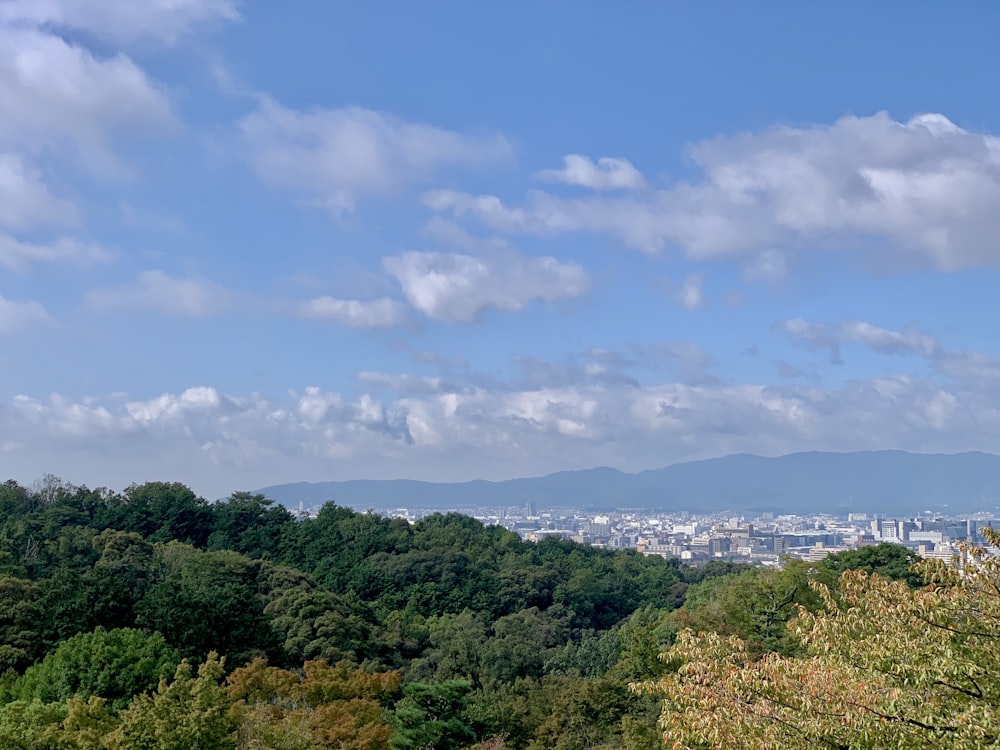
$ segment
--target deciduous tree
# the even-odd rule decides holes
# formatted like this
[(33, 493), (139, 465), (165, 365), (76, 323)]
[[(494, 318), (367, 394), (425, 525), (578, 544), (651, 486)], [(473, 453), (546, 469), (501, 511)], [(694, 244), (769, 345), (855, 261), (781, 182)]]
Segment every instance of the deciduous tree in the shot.
[(1000, 737), (1000, 617), (1000, 561), (979, 549), (968, 549), (961, 568), (932, 560), (919, 565), (928, 585), (914, 591), (904, 580), (891, 580), (859, 570), (842, 573), (836, 590), (814, 583), (824, 605), (814, 614), (800, 607), (789, 627), (805, 649), (800, 658), (768, 653), (760, 658), (738, 637), (684, 631), (664, 658), (678, 669), (646, 687), (665, 698), (661, 724), (667, 744), (677, 748), (941, 748), (962, 750), (995, 745)]

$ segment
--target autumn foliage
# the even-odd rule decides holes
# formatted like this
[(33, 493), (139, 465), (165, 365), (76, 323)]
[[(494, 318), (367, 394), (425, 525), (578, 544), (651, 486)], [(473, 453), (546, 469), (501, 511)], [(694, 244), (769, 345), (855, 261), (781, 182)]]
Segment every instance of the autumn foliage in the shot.
[(738, 637), (684, 631), (662, 658), (675, 668), (657, 681), (635, 685), (636, 689), (663, 696), (660, 724), (666, 744), (674, 748), (947, 748), (957, 750), (992, 746), (1000, 741), (1000, 618), (1000, 561), (982, 549), (969, 547), (955, 564), (930, 560), (917, 565), (927, 584), (915, 590), (906, 583), (857, 570), (845, 571), (834, 588), (812, 581), (823, 606), (813, 613), (801, 607), (788, 626), (803, 648), (799, 657), (770, 654), (757, 658)]

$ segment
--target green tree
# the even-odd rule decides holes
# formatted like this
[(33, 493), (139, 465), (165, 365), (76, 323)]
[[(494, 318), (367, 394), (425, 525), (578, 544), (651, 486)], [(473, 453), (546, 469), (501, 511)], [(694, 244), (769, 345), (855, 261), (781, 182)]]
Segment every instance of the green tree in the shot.
[(89, 609), (93, 623), (109, 629), (132, 626), (136, 621), (136, 607), (146, 594), (153, 581), (154, 547), (137, 533), (108, 529), (97, 534), (92, 543), (99, 557), (90, 570), (84, 574), (84, 587), (90, 602)]
[(475, 735), (467, 714), (468, 698), (471, 686), (467, 680), (449, 680), (437, 683), (411, 683), (403, 688), (404, 698), (397, 703), (391, 722), (396, 732), (391, 741), (391, 747), (397, 750), (432, 748), (436, 750), (453, 750), (464, 747), (475, 741)]
[(109, 737), (108, 743), (111, 750), (231, 750), (236, 748), (236, 721), (231, 712), (231, 703), (225, 689), (220, 683), (224, 673), (223, 661), (213, 652), (198, 668), (196, 676), (191, 665), (185, 660), (178, 666), (171, 681), (161, 680), (156, 693), (137, 696), (121, 715), (121, 724)]
[(256, 593), (257, 564), (245, 557), (229, 551), (203, 552), (176, 541), (157, 547), (155, 564), (158, 580), (150, 586), (146, 594), (136, 607), (137, 623), (160, 633), (186, 658), (201, 658), (212, 650), (221, 653), (237, 665), (263, 653), (279, 655), (279, 642), (263, 610), (263, 603)]
[(459, 614), (428, 618), (427, 623), (428, 634), (431, 645), (423, 659), (417, 661), (412, 665), (409, 673), (424, 679), (467, 679), (475, 683), (480, 679), (482, 668), (482, 652), (488, 637), (488, 627), (482, 615), (467, 609)]
[(48, 750), (52, 748), (59, 748), (62, 734), (62, 722), (67, 716), (67, 707), (62, 704), (46, 704), (39, 701), (13, 701), (0, 706), (0, 746), (7, 750)]
[(230, 549), (256, 558), (273, 557), (279, 552), (284, 527), (295, 522), (292, 515), (283, 506), (273, 506), (273, 501), (263, 495), (246, 492), (235, 492), (226, 500), (212, 505), (213, 529), (208, 541), (208, 547), (213, 550)]
[(968, 749), (992, 746), (1000, 741), (1000, 683), (994, 678), (1000, 668), (1000, 560), (981, 549), (967, 549), (961, 568), (932, 560), (919, 564), (928, 584), (913, 590), (905, 580), (892, 580), (857, 570), (842, 573), (836, 590), (814, 583), (824, 607), (813, 613), (800, 606), (790, 628), (803, 647), (801, 658), (772, 654), (759, 658), (739, 637), (683, 631), (665, 656), (678, 670), (643, 686), (665, 699), (661, 725), (667, 743), (679, 748), (873, 748), (878, 747)]
[(357, 597), (342, 597), (317, 587), (297, 586), (280, 591), (265, 607), (264, 611), (270, 618), (271, 627), (279, 635), (288, 663), (300, 664), (304, 661), (319, 659), (336, 662), (346, 659), (358, 663), (377, 656), (380, 649), (374, 638), (374, 629), (364, 605)]
[(86, 701), (72, 697), (66, 702), (67, 714), (61, 725), (62, 730), (60, 750), (107, 750), (107, 737), (118, 727), (118, 721), (108, 710), (103, 698), (91, 697)]
[(77, 635), (63, 642), (40, 662), (28, 668), (9, 690), (14, 699), (47, 703), (63, 702), (72, 697), (84, 699), (95, 696), (106, 699), (110, 708), (116, 710), (124, 708), (135, 695), (155, 689), (161, 680), (173, 674), (180, 660), (179, 656), (158, 633), (147, 635), (136, 629), (99, 630)]
[(622, 641), (620, 629), (615, 628), (610, 630), (601, 632), (586, 630), (581, 632), (572, 639), (551, 651), (544, 664), (545, 674), (574, 675), (588, 677), (603, 675), (609, 672), (620, 659), (622, 651)]
[(481, 680), (511, 681), (517, 678), (542, 676), (546, 662), (556, 654), (558, 647), (569, 638), (572, 612), (561, 607), (554, 606), (543, 612), (533, 608), (500, 618), (492, 625), (493, 634), (483, 645), (481, 650), (482, 670)]
[(154, 542), (182, 541), (203, 548), (212, 532), (213, 516), (207, 502), (181, 483), (149, 482), (144, 484), (129, 486), (121, 496), (112, 496), (95, 516), (94, 523), (99, 527), (135, 532)]
[(467, 713), (471, 724), (478, 737), (500, 738), (504, 745), (519, 750), (527, 746), (538, 727), (549, 714), (552, 701), (551, 691), (544, 689), (540, 680), (528, 679), (507, 683), (491, 682), (470, 695)]
[(666, 666), (658, 656), (673, 643), (677, 631), (670, 620), (670, 611), (646, 607), (633, 613), (618, 629), (617, 633), (621, 644), (619, 657), (616, 663), (609, 668), (608, 672), (615, 678), (624, 682), (653, 679), (663, 674), (666, 670)]
[(755, 568), (744, 570), (735, 575), (710, 578), (689, 588), (684, 606), (674, 612), (671, 618), (676, 629), (689, 628), (696, 631), (711, 631), (726, 635), (736, 635), (745, 641), (749, 650), (757, 655), (770, 652), (793, 653), (799, 649), (799, 642), (789, 632), (786, 626), (795, 614), (797, 605), (816, 609), (821, 603), (809, 583), (813, 571), (808, 565), (800, 561), (788, 561), (782, 570)]
[(817, 564), (820, 581), (834, 587), (837, 577), (846, 570), (862, 570), (870, 574), (877, 574), (885, 578), (904, 581), (913, 588), (921, 587), (924, 582), (921, 575), (913, 568), (922, 559), (914, 552), (899, 544), (881, 543), (881, 544), (850, 550), (829, 555)]
[(22, 670), (34, 660), (42, 649), (44, 637), (39, 627), (42, 613), (38, 603), (38, 585), (32, 582), (9, 576), (1, 576), (0, 581), (0, 672), (10, 669)]
[(625, 683), (610, 680), (568, 677), (550, 678), (546, 680), (557, 687), (548, 714), (536, 730), (528, 746), (529, 750), (588, 750), (592, 748), (612, 747), (620, 744), (621, 722), (631, 702)]
[(41, 616), (36, 626), (43, 638), (46, 651), (52, 648), (60, 642), (75, 635), (92, 629), (95, 624), (95, 612), (92, 602), (91, 591), (85, 574), (68, 567), (60, 567), (55, 569), (49, 577), (41, 579), (38, 583), (38, 606)]

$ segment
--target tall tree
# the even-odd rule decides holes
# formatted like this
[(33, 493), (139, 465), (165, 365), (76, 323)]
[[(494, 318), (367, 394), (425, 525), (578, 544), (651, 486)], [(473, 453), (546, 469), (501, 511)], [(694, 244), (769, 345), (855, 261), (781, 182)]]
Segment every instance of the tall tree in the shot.
[(392, 722), (396, 732), (391, 741), (392, 750), (421, 750), (428, 747), (437, 750), (456, 750), (475, 742), (475, 736), (467, 712), (470, 683), (462, 680), (451, 680), (437, 683), (411, 683), (403, 688), (404, 698), (397, 703)]
[(109, 747), (114, 750), (234, 750), (236, 746), (236, 720), (230, 713), (231, 704), (224, 686), (220, 685), (224, 672), (223, 662), (213, 653), (198, 667), (196, 675), (193, 668), (186, 660), (179, 665), (172, 680), (162, 680), (155, 693), (142, 695), (135, 699), (121, 715), (121, 724), (109, 738)]
[(9, 689), (10, 697), (26, 701), (63, 702), (72, 697), (84, 699), (95, 696), (106, 699), (111, 709), (123, 709), (135, 695), (155, 689), (161, 680), (173, 674), (180, 660), (179, 656), (158, 633), (148, 635), (136, 629), (98, 630), (94, 632), (79, 634), (63, 642), (40, 662), (30, 667)]
[(677, 748), (826, 748), (843, 749), (884, 747), (968, 749), (992, 746), (1000, 741), (1000, 654), (1000, 560), (979, 549), (969, 549), (960, 568), (936, 560), (920, 564), (928, 585), (914, 591), (904, 580), (892, 580), (860, 571), (844, 571), (835, 590), (814, 582), (825, 606), (814, 614), (800, 607), (790, 627), (806, 652), (800, 658), (771, 654), (758, 658), (739, 637), (683, 632), (664, 658), (678, 670), (644, 686), (665, 698), (661, 724), (667, 742)]

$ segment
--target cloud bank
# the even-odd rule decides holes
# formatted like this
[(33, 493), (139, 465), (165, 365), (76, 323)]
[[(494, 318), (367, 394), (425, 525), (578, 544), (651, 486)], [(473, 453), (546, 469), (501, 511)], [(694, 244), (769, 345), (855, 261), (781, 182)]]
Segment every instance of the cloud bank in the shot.
[[(850, 251), (874, 254), (891, 267), (925, 266), (945, 271), (974, 267), (1000, 267), (1000, 250), (995, 240), (1000, 228), (1000, 137), (961, 128), (941, 114), (923, 114), (901, 123), (881, 112), (870, 117), (845, 116), (831, 125), (783, 126), (756, 133), (707, 140), (689, 147), (689, 156), (701, 178), (638, 194), (616, 197), (592, 196), (568, 198), (541, 191), (531, 192), (523, 206), (508, 206), (499, 197), (444, 190), (429, 192), (424, 201), (432, 210), (477, 220), (500, 232), (544, 235), (572, 232), (593, 232), (611, 235), (626, 245), (651, 254), (676, 247), (692, 260), (732, 259), (772, 274), (783, 269), (787, 256), (808, 250), (840, 253)], [(542, 173), (553, 179), (592, 186), (625, 168), (608, 166), (602, 171), (587, 160), (570, 162), (562, 171)]]

